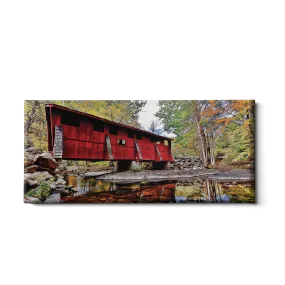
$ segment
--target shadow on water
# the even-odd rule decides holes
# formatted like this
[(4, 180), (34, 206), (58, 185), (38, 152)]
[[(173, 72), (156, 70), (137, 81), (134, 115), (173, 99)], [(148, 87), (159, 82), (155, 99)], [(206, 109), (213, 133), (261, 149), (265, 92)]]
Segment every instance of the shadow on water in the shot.
[(85, 178), (78, 176), (68, 176), (68, 184), (74, 186), (75, 193), (61, 198), (63, 203), (255, 203), (255, 187), (254, 182), (219, 182), (207, 179), (197, 178), (191, 180), (175, 181), (151, 182), (143, 181), (134, 183), (124, 184), (99, 180), (92, 178)]

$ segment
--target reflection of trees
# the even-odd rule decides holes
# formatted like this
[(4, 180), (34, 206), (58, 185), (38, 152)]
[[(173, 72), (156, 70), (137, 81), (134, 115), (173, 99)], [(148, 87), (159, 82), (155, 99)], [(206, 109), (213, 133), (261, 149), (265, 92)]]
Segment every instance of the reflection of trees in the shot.
[(254, 183), (250, 182), (226, 182), (228, 183), (222, 182), (213, 181), (208, 179), (204, 180), (202, 184), (199, 180), (196, 181), (178, 182), (176, 187), (175, 196), (178, 201), (184, 201), (190, 203), (226, 203), (230, 202), (235, 203), (254, 203), (255, 199), (254, 187)]
[(222, 190), (221, 188), (221, 184), (214, 181), (206, 180), (206, 188), (205, 188), (207, 193), (207, 197), (209, 202), (218, 202), (222, 203), (223, 202), (221, 194)]
[(209, 180), (198, 179), (187, 181), (180, 181), (176, 183), (170, 181), (161, 183), (149, 183), (143, 184), (139, 183), (123, 184), (119, 184), (112, 182), (108, 182), (97, 180), (93, 178), (85, 179), (82, 177), (68, 176), (68, 185), (74, 185), (77, 191), (73, 197), (64, 197), (64, 200), (68, 202), (115, 203), (119, 202), (124, 203), (164, 203), (175, 202), (202, 203), (226, 203), (230, 202), (235, 203), (255, 203), (254, 183), (250, 182), (220, 182)]
[(240, 183), (232, 182), (225, 183), (215, 181), (207, 180), (206, 183), (206, 188), (208, 200), (210, 202), (219, 202), (224, 203), (222, 202), (241, 203), (255, 203), (255, 196), (254, 183), (250, 182), (238, 182)]
[(230, 197), (231, 202), (234, 203), (254, 203), (255, 201), (255, 186), (254, 182), (244, 182), (242, 183), (222, 183), (223, 194), (225, 194)]
[(77, 177), (76, 176), (68, 175), (68, 186), (74, 186), (76, 189), (77, 185)]
[(203, 190), (203, 184), (204, 184), (203, 180), (198, 179), (196, 180), (186, 181), (182, 181), (178, 182), (176, 188), (175, 195), (177, 198), (177, 200), (183, 201), (183, 200), (179, 198), (183, 197), (187, 197), (186, 198), (185, 202), (198, 202), (196, 203), (205, 202), (206, 197), (205, 194)]

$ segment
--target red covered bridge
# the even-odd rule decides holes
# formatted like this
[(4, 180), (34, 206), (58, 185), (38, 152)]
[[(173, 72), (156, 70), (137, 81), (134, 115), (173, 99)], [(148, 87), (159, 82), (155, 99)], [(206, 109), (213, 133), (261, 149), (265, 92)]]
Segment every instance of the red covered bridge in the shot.
[(130, 167), (131, 161), (144, 161), (153, 163), (155, 169), (162, 169), (166, 166), (167, 162), (174, 160), (171, 151), (171, 139), (132, 127), (121, 124), (102, 118), (54, 104), (48, 104), (45, 106), (48, 131), (48, 148), (57, 159), (74, 160), (103, 161), (118, 161), (121, 167), (126, 169)]

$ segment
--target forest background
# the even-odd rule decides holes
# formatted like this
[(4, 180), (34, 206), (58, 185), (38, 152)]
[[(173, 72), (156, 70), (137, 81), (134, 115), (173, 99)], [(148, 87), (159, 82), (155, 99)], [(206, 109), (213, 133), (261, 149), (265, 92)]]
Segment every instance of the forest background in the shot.
[[(159, 110), (155, 115), (157, 120), (151, 122), (150, 126), (145, 130), (158, 134), (167, 133), (171, 133), (175, 134), (172, 149), (174, 157), (191, 156), (199, 156), (203, 162), (205, 167), (226, 167), (230, 165), (248, 165), (253, 166), (254, 164), (255, 105), (253, 100), (161, 100), (158, 102)], [(138, 128), (143, 129), (142, 125), (139, 122), (139, 114), (147, 102), (143, 100), (27, 100), (24, 107), (25, 121), (24, 132), (25, 130), (25, 148), (30, 147), (34, 147), (43, 151), (47, 151), (47, 130), (44, 105), (49, 103), (53, 103), (111, 120), (120, 123)]]

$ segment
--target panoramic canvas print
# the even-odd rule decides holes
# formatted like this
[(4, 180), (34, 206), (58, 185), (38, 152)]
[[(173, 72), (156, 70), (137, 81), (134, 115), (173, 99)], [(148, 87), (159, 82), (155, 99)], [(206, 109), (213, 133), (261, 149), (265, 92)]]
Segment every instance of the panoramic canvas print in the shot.
[(76, 100), (27, 100), (24, 104), (24, 130), (25, 134), (24, 151), (24, 202), (35, 204), (100, 203), (255, 203), (255, 100)]

